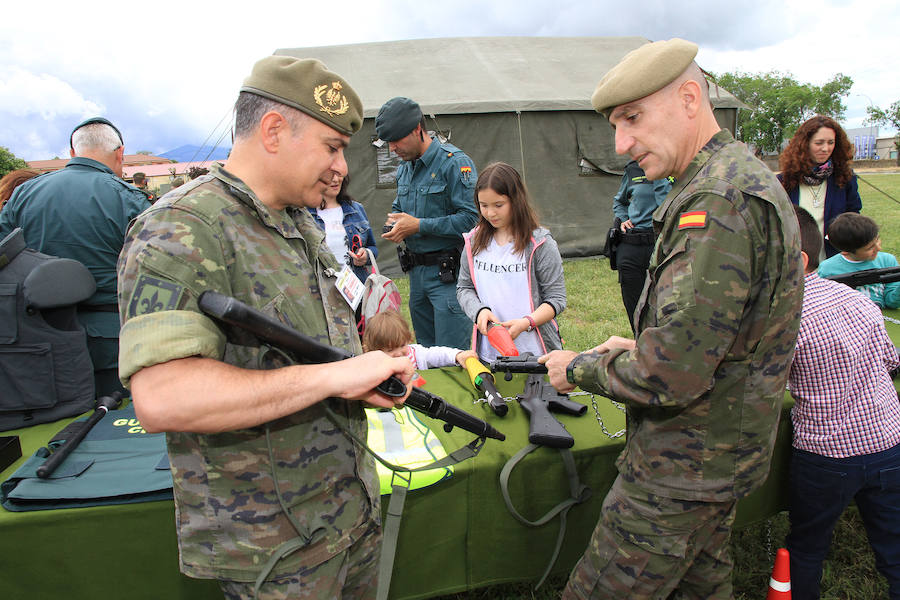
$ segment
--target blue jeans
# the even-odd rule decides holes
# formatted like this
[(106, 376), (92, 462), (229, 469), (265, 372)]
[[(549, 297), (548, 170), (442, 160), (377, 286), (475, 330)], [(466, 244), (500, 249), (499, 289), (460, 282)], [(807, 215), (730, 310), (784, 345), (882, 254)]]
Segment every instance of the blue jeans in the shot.
[(439, 279), (439, 265), (413, 267), (408, 273), (410, 284), (409, 308), (413, 327), (417, 343), (427, 347), (438, 345), (465, 350), (470, 348), (473, 323), (461, 309), (456, 296), (456, 282), (442, 283)]
[(790, 556), (792, 598), (796, 600), (818, 599), (823, 563), (829, 549), (834, 528), (841, 514), (851, 501), (855, 500), (866, 529), (869, 542), (875, 554), (877, 568), (888, 580), (891, 600), (900, 599), (900, 444), (890, 449), (872, 454), (839, 459), (826, 457), (796, 449), (792, 450), (790, 482), (790, 530), (786, 543)]

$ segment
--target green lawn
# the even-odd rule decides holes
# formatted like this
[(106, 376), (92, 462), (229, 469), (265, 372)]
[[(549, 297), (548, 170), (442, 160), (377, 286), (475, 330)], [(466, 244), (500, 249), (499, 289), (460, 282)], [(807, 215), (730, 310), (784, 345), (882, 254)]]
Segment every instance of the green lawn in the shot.
[[(594, 259), (565, 260), (564, 265), (569, 308), (558, 318), (566, 347), (572, 350), (584, 350), (601, 342), (611, 335), (630, 337), (631, 331), (626, 319), (615, 272), (609, 269), (607, 260), (603, 257)], [(824, 572), (821, 596), (823, 600), (871, 600), (888, 597), (886, 582), (875, 569), (874, 560), (857, 510), (852, 506), (839, 521)], [(735, 599), (740, 600), (760, 599), (765, 596), (775, 550), (783, 545), (788, 528), (787, 513), (782, 513), (765, 522), (734, 533), (731, 545), (736, 565), (734, 571)], [(900, 174), (860, 174), (859, 188), (863, 203), (863, 211), (880, 225), (883, 251), (900, 256)], [(446, 596), (445, 600), (457, 599), (508, 600), (523, 598), (546, 599), (557, 598), (565, 583), (564, 578), (547, 582), (539, 592), (533, 592), (526, 584), (497, 586), (462, 594)], [(398, 277), (397, 283), (404, 297), (408, 297), (408, 280)], [(898, 200), (891, 200), (872, 185)]]

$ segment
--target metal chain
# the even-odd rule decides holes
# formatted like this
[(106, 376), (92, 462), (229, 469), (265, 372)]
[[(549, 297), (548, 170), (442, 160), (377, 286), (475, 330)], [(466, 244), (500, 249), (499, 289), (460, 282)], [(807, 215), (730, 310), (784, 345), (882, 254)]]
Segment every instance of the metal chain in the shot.
[[(575, 391), (568, 394), (569, 397), (576, 396), (584, 396), (589, 395), (591, 398), (591, 403), (597, 420), (604, 434), (611, 439), (615, 439), (625, 435), (627, 430), (624, 428), (614, 433), (610, 433), (604, 423), (600, 413), (595, 394), (584, 391)], [(608, 399), (613, 406), (624, 413), (625, 409), (624, 404)], [(511, 403), (517, 399), (516, 395), (508, 397), (502, 397), (502, 400), (507, 403)], [(473, 404), (485, 403), (488, 401), (483, 398), (478, 398), (473, 401)]]

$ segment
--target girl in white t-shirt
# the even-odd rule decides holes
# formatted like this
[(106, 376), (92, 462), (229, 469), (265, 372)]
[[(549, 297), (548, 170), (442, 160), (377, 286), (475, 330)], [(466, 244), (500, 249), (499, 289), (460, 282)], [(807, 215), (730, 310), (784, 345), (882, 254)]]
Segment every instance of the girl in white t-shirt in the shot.
[(541, 355), (563, 347), (555, 317), (565, 309), (566, 293), (561, 257), (556, 243), (547, 229), (540, 227), (526, 187), (519, 174), (511, 165), (498, 162), (490, 165), (480, 172), (475, 189), (476, 200), (480, 213), (480, 221), (473, 230), (464, 235), (465, 248), (457, 286), (457, 295), (460, 305), (475, 325), (473, 332), (473, 346), (482, 360), (491, 360), (499, 354), (487, 339), (488, 328), (495, 322), (508, 329), (520, 354), (526, 352)]

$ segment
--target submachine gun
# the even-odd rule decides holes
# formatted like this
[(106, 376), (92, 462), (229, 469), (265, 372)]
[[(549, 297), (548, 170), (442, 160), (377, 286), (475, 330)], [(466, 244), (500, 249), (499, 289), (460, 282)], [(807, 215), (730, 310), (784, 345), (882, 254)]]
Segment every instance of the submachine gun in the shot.
[(588, 407), (569, 399), (567, 394), (559, 394), (554, 387), (544, 380), (544, 376), (547, 372), (547, 367), (537, 361), (537, 357), (530, 353), (525, 353), (518, 356), (500, 356), (490, 363), (491, 372), (504, 372), (506, 381), (512, 380), (512, 373), (528, 373), (523, 392), (517, 396), (517, 400), (530, 417), (529, 441), (534, 444), (555, 448), (571, 448), (574, 444), (574, 439), (562, 423), (553, 416), (550, 412), (558, 412), (578, 416), (584, 415)]
[[(289, 327), (281, 322), (234, 298), (214, 291), (204, 291), (198, 301), (200, 309), (210, 317), (253, 334), (259, 341), (282, 351), (295, 362), (318, 364), (343, 360), (353, 356), (350, 352), (324, 344)], [(449, 433), (454, 426), (470, 432), (483, 438), (487, 437), (503, 441), (506, 437), (486, 422), (448, 403), (438, 396), (418, 387), (413, 387), (404, 404), (430, 417), (444, 422), (443, 429)], [(388, 397), (403, 397), (407, 387), (393, 375), (375, 388)]]
[(839, 282), (855, 288), (861, 286), (881, 283), (885, 284), (900, 281), (900, 266), (890, 267), (864, 270), (827, 277), (827, 279)]

